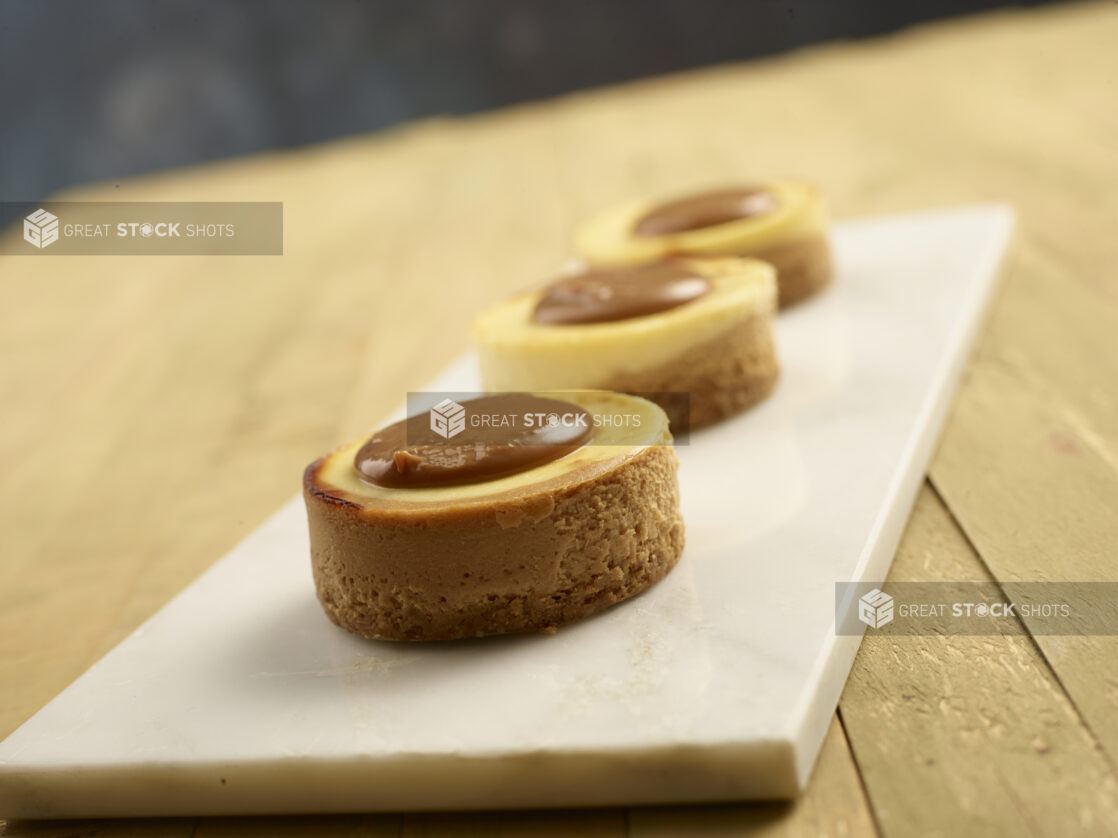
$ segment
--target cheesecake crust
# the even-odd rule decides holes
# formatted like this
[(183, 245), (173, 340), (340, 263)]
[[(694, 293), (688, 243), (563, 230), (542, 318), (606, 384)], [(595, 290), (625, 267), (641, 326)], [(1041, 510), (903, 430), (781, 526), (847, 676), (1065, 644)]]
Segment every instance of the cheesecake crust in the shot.
[[(658, 367), (617, 376), (603, 385), (605, 389), (639, 393), (660, 404), (668, 415), (674, 433), (684, 428), (697, 429), (746, 410), (768, 397), (778, 381), (780, 369), (775, 347), (771, 312), (761, 311), (747, 314), (736, 322), (723, 334), (691, 348), (676, 358)], [(681, 404), (671, 396), (683, 391), (689, 395), (688, 404)]]
[(777, 272), (779, 307), (783, 309), (809, 298), (820, 292), (832, 282), (834, 270), (830, 247), (825, 235), (817, 234), (795, 241), (773, 246), (749, 255), (773, 265)]
[(303, 479), (310, 532), (312, 569), (318, 598), (331, 622), (366, 637), (390, 640), (445, 640), (506, 633), (548, 632), (638, 594), (662, 579), (677, 563), (685, 540), (680, 512), (676, 457), (670, 445), (649, 445), (614, 458), (605, 469), (575, 472), (570, 480), (488, 503), (427, 509), (419, 516), (399, 509), (383, 511), (335, 496), (319, 478), (326, 457), (308, 466)]

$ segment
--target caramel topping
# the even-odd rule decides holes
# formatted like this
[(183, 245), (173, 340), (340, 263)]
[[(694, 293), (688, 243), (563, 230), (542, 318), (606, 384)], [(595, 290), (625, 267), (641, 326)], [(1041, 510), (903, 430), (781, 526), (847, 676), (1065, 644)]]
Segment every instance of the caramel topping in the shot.
[[(367, 482), (387, 488), (416, 488), (480, 483), (528, 470), (562, 457), (587, 443), (594, 430), (589, 412), (570, 402), (522, 393), (511, 393), (477, 398), (458, 405), (447, 401), (448, 411), (431, 410), (388, 426), (374, 434), (358, 451), (353, 462), (359, 476)], [(447, 439), (431, 428), (435, 423), (449, 433)], [(465, 422), (460, 431), (454, 427), (460, 417)], [(457, 406), (465, 409), (465, 416), (457, 416)]]
[(688, 197), (661, 205), (643, 216), (634, 226), (635, 236), (649, 238), (669, 235), (706, 228), (770, 213), (777, 208), (777, 201), (774, 195), (763, 188), (754, 187), (717, 191)]
[(605, 270), (588, 270), (578, 274), (558, 279), (549, 286), (537, 304), (532, 317), (534, 322), (547, 325), (571, 325), (619, 321), (670, 310), (707, 294), (712, 287), (709, 279), (679, 264), (666, 262), (634, 267)]

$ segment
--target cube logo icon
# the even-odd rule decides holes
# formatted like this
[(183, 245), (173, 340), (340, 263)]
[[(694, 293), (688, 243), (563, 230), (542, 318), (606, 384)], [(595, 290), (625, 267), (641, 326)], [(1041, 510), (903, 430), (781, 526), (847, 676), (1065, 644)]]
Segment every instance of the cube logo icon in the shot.
[(893, 597), (876, 588), (860, 598), (858, 614), (860, 621), (873, 628), (879, 628), (891, 622), (894, 617), (894, 601)]
[(42, 249), (57, 241), (59, 237), (59, 224), (57, 216), (41, 208), (26, 217), (24, 221), (24, 239), (37, 248)]
[(433, 407), (430, 411), (430, 429), (445, 439), (450, 439), (465, 430), (465, 407), (450, 399), (444, 399)]

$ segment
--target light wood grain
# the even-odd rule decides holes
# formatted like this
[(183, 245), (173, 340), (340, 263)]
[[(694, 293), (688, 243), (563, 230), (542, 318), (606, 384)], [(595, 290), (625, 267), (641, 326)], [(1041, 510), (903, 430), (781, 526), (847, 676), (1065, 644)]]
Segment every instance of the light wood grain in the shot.
[[(1118, 127), (1114, 107), (1118, 60), (1118, 5), (1098, 4), (1005, 12), (937, 25), (870, 42), (825, 46), (751, 64), (703, 70), (461, 120), (433, 120), (376, 135), (74, 191), (68, 197), (140, 200), (282, 200), (285, 213), (285, 256), (272, 258), (0, 258), (0, 394), (5, 404), (0, 463), (0, 736), (6, 735), (294, 493), (303, 464), (325, 449), (367, 428), (466, 344), (466, 315), (495, 297), (546, 277), (566, 256), (571, 229), (585, 214), (620, 198), (760, 175), (807, 175), (819, 182), (839, 217), (982, 200), (1010, 200), (1021, 214), (1018, 248), (931, 472), (947, 506), (996, 578), (1118, 578), (1114, 508), (1118, 508), (1118, 236)], [(1004, 720), (1043, 704), (1055, 726), (1048, 737), (1073, 754), (1081, 735), (1095, 736), (1115, 763), (1118, 741), (1113, 639), (1038, 640), (1057, 680), (1016, 641), (1006, 691), (988, 698), (987, 715)], [(935, 739), (902, 715), (902, 738), (942, 748), (998, 807), (986, 824), (1052, 826), (1056, 815), (1034, 799), (1081, 784), (1067, 805), (1102, 814), (1112, 801), (1098, 758), (1031, 757), (1016, 733), (994, 736), (979, 724), (961, 752), (952, 726)], [(873, 722), (880, 693), (856, 679), (842, 705), (855, 755), (870, 779), (870, 799), (887, 834), (916, 819), (933, 831), (959, 825), (958, 807), (920, 805), (929, 772), (891, 772)], [(751, 811), (697, 816), (737, 834), (832, 828), (847, 811), (852, 834), (867, 828), (847, 759), (823, 759), (805, 801), (771, 817)], [(916, 682), (961, 684), (979, 666), (970, 655), (904, 657)], [(965, 554), (940, 521), (909, 533), (905, 548), (928, 558)], [(279, 820), (149, 822), (167, 834), (266, 830)], [(893, 656), (866, 653), (856, 677), (896, 686)], [(632, 823), (647, 835), (689, 822), (687, 812), (644, 811)], [(1023, 811), (1012, 812), (993, 768), (1022, 753), (1028, 764), (1011, 775)], [(8, 834), (72, 834), (88, 826), (17, 824)], [(401, 828), (436, 830), (456, 823), (445, 817), (400, 820)], [(102, 834), (142, 834), (134, 823), (99, 823)], [(322, 829), (344, 832), (373, 822), (324, 819)], [(843, 753), (834, 728), (825, 754)], [(318, 822), (282, 821), (293, 834)], [(930, 786), (941, 802), (961, 790)], [(824, 802), (849, 789), (851, 805)]]
[[(840, 702), (840, 712), (884, 836), (1028, 835), (1051, 836), (1111, 834), (1118, 826), (1118, 782), (1115, 771), (1029, 636), (879, 636), (867, 631)], [(994, 581), (939, 498), (926, 486), (918, 499), (888, 579), (895, 581)]]
[(842, 727), (835, 716), (828, 730), (806, 793), (798, 800), (790, 803), (748, 804), (632, 809), (629, 820), (631, 838), (676, 838), (681, 835), (693, 838), (735, 838), (746, 835), (768, 838), (846, 838), (850, 836), (873, 836), (877, 834), (864, 789), (850, 753)]
[(135, 819), (95, 820), (15, 821), (7, 823), (4, 833), (5, 838), (193, 838), (198, 827), (198, 820), (194, 818), (139, 818)]
[(623, 838), (626, 834), (626, 815), (624, 810), (616, 810), (424, 814), (409, 815), (405, 818), (401, 838), (518, 838), (529, 835), (545, 838)]
[(365, 815), (350, 815), (270, 817), (229, 817), (204, 819), (199, 822), (192, 838), (230, 838), (235, 835), (244, 838), (300, 838), (312, 836), (323, 838), (400, 838), (403, 822), (402, 816), (389, 814)]
[[(961, 392), (932, 471), (932, 478), (996, 578), (1002, 581), (1118, 581), (1118, 308), (1073, 279), (1078, 256), (1069, 252), (1061, 260), (1046, 259), (1035, 245), (1026, 242), (1018, 251), (1019, 281), (1007, 286), (981, 351)], [(1118, 636), (1065, 637), (1039, 635), (1035, 640), (1114, 764), (1118, 762)], [(1027, 337), (1020, 336), (1028, 323), (1036, 324)]]

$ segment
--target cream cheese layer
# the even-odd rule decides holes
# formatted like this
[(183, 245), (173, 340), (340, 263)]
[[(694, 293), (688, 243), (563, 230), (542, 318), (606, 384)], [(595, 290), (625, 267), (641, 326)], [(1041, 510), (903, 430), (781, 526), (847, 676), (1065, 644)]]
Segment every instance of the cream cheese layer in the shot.
[(745, 259), (685, 260), (687, 265), (711, 279), (712, 291), (697, 299), (666, 311), (621, 321), (570, 325), (556, 325), (533, 323), (532, 315), (543, 291), (530, 292), (491, 307), (475, 320), (473, 332), (485, 388), (491, 390), (555, 390), (600, 386), (617, 377), (666, 365), (692, 348), (709, 343), (739, 325), (746, 314), (768, 315), (776, 309), (775, 271), (768, 263)]

